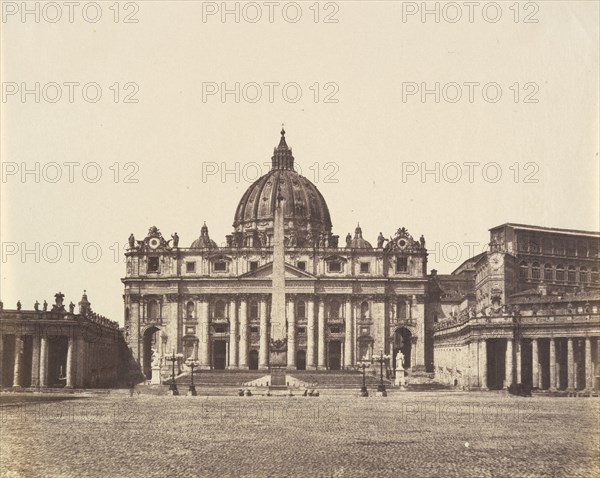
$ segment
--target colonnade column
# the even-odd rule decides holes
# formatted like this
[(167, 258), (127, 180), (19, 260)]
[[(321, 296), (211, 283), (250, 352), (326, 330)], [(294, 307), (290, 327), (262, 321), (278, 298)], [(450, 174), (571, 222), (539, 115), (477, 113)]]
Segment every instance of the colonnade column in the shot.
[(315, 368), (315, 325), (314, 302), (314, 298), (310, 298), (307, 302), (307, 339), (306, 362), (306, 368), (310, 370)]
[(318, 311), (318, 361), (317, 365), (318, 369), (326, 369), (325, 337), (325, 303), (323, 298), (319, 298)]
[(549, 357), (550, 379), (550, 390), (556, 390), (557, 386), (556, 361), (556, 343), (554, 338), (549, 338)]
[(353, 340), (354, 332), (353, 328), (352, 311), (352, 303), (350, 298), (347, 298), (345, 304), (345, 331), (344, 354), (344, 368), (349, 369), (352, 367), (354, 361), (353, 358), (353, 346), (354, 338)]
[(269, 365), (268, 359), (269, 353), (269, 346), (268, 333), (269, 335), (267, 316), (267, 302), (265, 298), (260, 299), (260, 339), (259, 362), (259, 369), (267, 369)]
[(288, 326), (287, 331), (287, 369), (296, 369), (296, 324), (295, 303), (293, 298), (290, 299), (287, 305), (287, 322)]
[(229, 309), (229, 369), (238, 369), (238, 334), (237, 311), (237, 303), (235, 298), (230, 300)]
[(31, 374), (31, 386), (36, 388), (40, 385), (39, 381), (40, 367), (40, 336), (36, 334), (33, 337), (32, 363)]
[(532, 388), (536, 388), (540, 387), (539, 360), (538, 345), (538, 341), (535, 337), (532, 341)]
[(73, 331), (70, 331), (68, 339), (67, 357), (66, 366), (66, 388), (74, 388), (74, 371), (75, 365), (74, 361), (75, 357), (75, 344), (73, 336)]
[(240, 303), (239, 318), (239, 368), (246, 369), (248, 368), (248, 327), (247, 304), (247, 299), (243, 298)]
[(47, 368), (48, 358), (48, 339), (45, 334), (41, 336), (40, 351), (40, 361), (39, 365), (40, 369), (39, 376), (39, 385), (43, 388), (48, 386)]
[(592, 358), (591, 351), (591, 338), (586, 336), (585, 341), (585, 389), (590, 391), (593, 390), (594, 382), (593, 383), (594, 378)]
[(481, 389), (487, 389), (487, 347), (486, 340), (484, 339), (478, 342), (479, 348), (479, 385)]
[(513, 382), (513, 341), (512, 337), (507, 339), (506, 347), (505, 370), (505, 387), (508, 388)]
[(201, 299), (199, 304), (200, 326), (200, 346), (199, 344), (200, 352), (199, 356), (200, 368), (205, 369), (211, 369), (210, 356), (210, 347), (209, 324), (209, 305), (207, 299)]
[(522, 353), (521, 355), (522, 347), (522, 343), (519, 338), (515, 343), (515, 348), (516, 372), (515, 383), (518, 384), (522, 383)]
[(23, 361), (23, 348), (24, 344), (23, 341), (23, 337), (19, 335), (15, 335), (14, 365), (13, 382), (13, 387), (17, 388), (21, 386), (21, 380)]
[(574, 369), (574, 355), (573, 338), (569, 337), (567, 340), (567, 362), (568, 390), (575, 390), (574, 372), (573, 367)]

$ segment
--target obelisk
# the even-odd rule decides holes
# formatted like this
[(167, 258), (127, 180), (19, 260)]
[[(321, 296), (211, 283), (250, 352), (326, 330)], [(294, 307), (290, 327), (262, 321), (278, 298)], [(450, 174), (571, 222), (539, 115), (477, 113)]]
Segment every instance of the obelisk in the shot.
[(285, 255), (284, 232), (284, 216), (283, 209), (285, 200), (279, 191), (276, 198), (276, 205), (274, 215), (274, 237), (273, 258), (272, 281), (271, 317), (270, 364), (271, 367), (280, 367), (285, 368), (287, 363), (286, 297), (285, 294)]

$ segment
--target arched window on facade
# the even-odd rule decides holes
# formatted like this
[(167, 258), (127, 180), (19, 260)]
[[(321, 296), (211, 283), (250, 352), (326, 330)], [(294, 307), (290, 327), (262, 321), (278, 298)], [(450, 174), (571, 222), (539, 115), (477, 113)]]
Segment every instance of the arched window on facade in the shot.
[(297, 317), (298, 319), (302, 319), (306, 318), (306, 303), (301, 300), (297, 302), (296, 309)]
[(186, 317), (192, 319), (190, 318), (194, 318), (194, 311), (195, 307), (193, 302), (191, 301), (189, 301), (186, 305)]
[(329, 306), (329, 317), (332, 318), (339, 318), (340, 316), (340, 303), (338, 300), (334, 299), (330, 301)]
[(254, 300), (250, 302), (250, 317), (251, 319), (255, 319), (259, 317), (259, 311), (258, 302)]
[(535, 279), (540, 279), (540, 266), (538, 262), (534, 262), (532, 265), (532, 278)]
[(580, 270), (579, 274), (579, 278), (580, 282), (585, 283), (589, 282), (588, 281), (588, 272), (586, 267), (581, 267)]
[(558, 264), (556, 268), (556, 281), (563, 281), (565, 280), (564, 271), (564, 267), (562, 264)]
[(151, 319), (155, 319), (159, 318), (159, 305), (157, 301), (155, 300), (150, 300), (148, 303), (148, 317)]
[(363, 301), (360, 306), (360, 317), (363, 318), (363, 319), (368, 317), (369, 311), (369, 305), (367, 301)]
[(595, 284), (597, 284), (600, 282), (600, 278), (598, 269), (597, 267), (593, 267), (591, 270), (591, 282)]
[(568, 271), (568, 276), (567, 278), (569, 282), (576, 282), (576, 268), (573, 266), (569, 266)]
[(528, 265), (527, 263), (523, 261), (523, 262), (520, 263), (519, 274), (520, 278), (523, 279), (527, 279), (529, 274), (528, 273), (529, 270)]
[(217, 318), (225, 318), (226, 312), (226, 305), (224, 301), (222, 300), (217, 300), (215, 303), (215, 312), (214, 317)]
[(552, 281), (554, 280), (553, 273), (552, 265), (548, 263), (544, 265), (544, 280), (547, 281)]

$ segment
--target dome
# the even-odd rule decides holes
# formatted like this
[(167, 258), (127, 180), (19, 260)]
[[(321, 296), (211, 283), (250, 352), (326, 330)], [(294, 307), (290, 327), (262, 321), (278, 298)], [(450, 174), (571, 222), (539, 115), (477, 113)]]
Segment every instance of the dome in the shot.
[(353, 239), (351, 237), (349, 233), (346, 241), (347, 243), (346, 248), (359, 249), (372, 249), (372, 245), (362, 237), (362, 230), (359, 224), (355, 230), (355, 235)]
[(315, 185), (294, 170), (294, 160), (291, 149), (287, 146), (285, 138), (285, 130), (282, 129), (280, 142), (273, 155), (271, 171), (254, 182), (243, 195), (236, 210), (233, 225), (236, 233), (248, 233), (254, 231), (265, 231), (273, 228), (273, 220), (278, 195), (283, 196), (283, 208), (286, 233), (293, 231), (298, 238), (305, 237), (310, 230), (311, 235), (330, 234), (332, 225), (328, 208), (325, 200)]
[(201, 230), (201, 236), (192, 243), (191, 248), (198, 249), (209, 249), (218, 247), (216, 243), (212, 240), (210, 238), (208, 233), (208, 229), (205, 222)]

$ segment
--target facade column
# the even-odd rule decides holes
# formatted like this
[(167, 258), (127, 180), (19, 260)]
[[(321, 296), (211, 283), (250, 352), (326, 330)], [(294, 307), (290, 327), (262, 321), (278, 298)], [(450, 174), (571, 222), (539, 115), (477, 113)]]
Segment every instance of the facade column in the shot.
[(319, 298), (318, 311), (318, 361), (317, 365), (318, 369), (322, 370), (326, 370), (325, 335), (325, 303), (323, 298)]
[(32, 363), (31, 374), (31, 386), (36, 388), (40, 386), (39, 380), (40, 364), (40, 337), (37, 333), (33, 337)]
[(237, 310), (237, 303), (234, 297), (230, 302), (229, 307), (229, 343), (229, 368), (234, 369), (238, 369), (238, 333)]
[(345, 331), (344, 354), (344, 368), (351, 369), (354, 363), (353, 355), (354, 331), (353, 327), (352, 310), (352, 302), (350, 298), (347, 298), (345, 304)]
[(287, 335), (287, 369), (296, 369), (296, 316), (295, 301), (291, 297), (287, 305), (287, 322), (288, 326)]
[(248, 326), (247, 303), (247, 298), (243, 298), (240, 303), (239, 318), (239, 368), (244, 369), (248, 369)]
[(306, 361), (306, 368), (309, 370), (315, 370), (315, 325), (314, 302), (314, 298), (309, 298), (307, 301), (307, 338)]
[(539, 388), (540, 386), (539, 360), (538, 345), (538, 338), (534, 338), (532, 341), (532, 388)]
[(567, 340), (567, 365), (568, 387), (567, 385), (568, 390), (575, 390), (574, 369), (574, 357), (573, 338), (569, 337)]
[(267, 369), (269, 365), (268, 359), (269, 353), (268, 327), (267, 314), (267, 302), (265, 298), (260, 299), (260, 339), (259, 362), (259, 369)]
[(23, 337), (19, 335), (15, 335), (14, 365), (13, 382), (13, 387), (17, 388), (21, 387), (21, 380), (23, 361), (23, 347), (24, 349)]
[(549, 338), (549, 367), (550, 385), (549, 390), (556, 390), (557, 386), (556, 361), (556, 343), (554, 338)]
[(74, 388), (74, 371), (75, 365), (74, 361), (75, 355), (75, 343), (73, 337), (72, 338), (73, 331), (70, 331), (70, 334), (68, 338), (67, 358), (66, 369), (66, 388)]
[(516, 384), (522, 384), (522, 355), (521, 357), (522, 342), (519, 338), (515, 343), (515, 349), (516, 371), (516, 375), (515, 380)]
[(207, 299), (201, 299), (199, 306), (200, 332), (200, 340), (199, 344), (200, 352), (200, 368), (206, 370), (211, 368), (210, 357), (210, 345), (209, 322), (209, 305)]
[(586, 336), (585, 341), (585, 389), (589, 391), (593, 390), (594, 384), (593, 379), (594, 381), (593, 365), (592, 361), (591, 348), (591, 338)]
[(479, 341), (479, 383), (480, 389), (487, 389), (487, 346), (486, 341), (487, 340), (483, 339)]
[(512, 337), (507, 339), (506, 347), (505, 370), (505, 388), (508, 388), (513, 382), (513, 341)]

